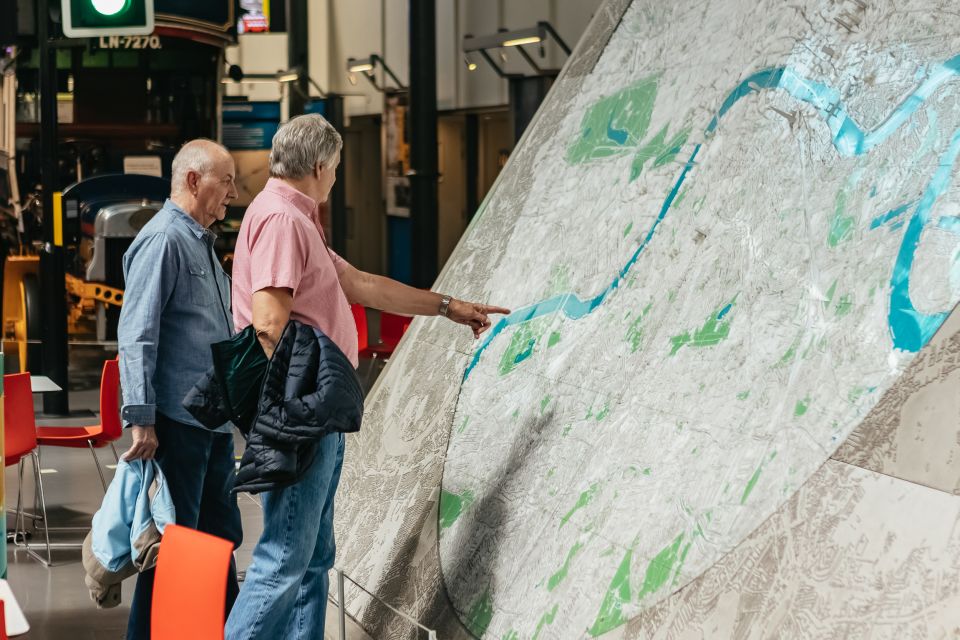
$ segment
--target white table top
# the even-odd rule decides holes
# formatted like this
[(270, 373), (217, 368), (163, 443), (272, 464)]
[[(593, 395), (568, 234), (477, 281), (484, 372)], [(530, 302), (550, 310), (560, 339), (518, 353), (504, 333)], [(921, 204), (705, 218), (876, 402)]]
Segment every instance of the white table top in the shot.
[(31, 375), (31, 388), (33, 393), (41, 393), (59, 391), (63, 389), (46, 376), (35, 376)]
[(0, 598), (4, 603), (6, 632), (8, 636), (14, 636), (21, 635), (29, 631), (30, 627), (7, 581), (0, 579)]

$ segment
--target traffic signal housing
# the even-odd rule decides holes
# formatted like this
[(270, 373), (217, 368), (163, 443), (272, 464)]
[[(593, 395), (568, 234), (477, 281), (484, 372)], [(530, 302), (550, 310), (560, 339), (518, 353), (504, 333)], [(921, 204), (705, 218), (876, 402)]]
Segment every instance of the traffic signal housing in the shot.
[(154, 31), (154, 11), (153, 0), (61, 0), (62, 12), (62, 20), (64, 35), (71, 38), (94, 37), (109, 35), (148, 35)]

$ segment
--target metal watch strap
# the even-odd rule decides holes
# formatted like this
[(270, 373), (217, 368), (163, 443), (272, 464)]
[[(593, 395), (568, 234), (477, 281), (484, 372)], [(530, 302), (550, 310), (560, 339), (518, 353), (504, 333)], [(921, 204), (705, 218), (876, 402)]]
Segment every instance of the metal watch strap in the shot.
[(449, 305), (451, 301), (451, 297), (447, 295), (443, 295), (441, 301), (439, 309), (439, 315), (447, 317), (449, 312)]

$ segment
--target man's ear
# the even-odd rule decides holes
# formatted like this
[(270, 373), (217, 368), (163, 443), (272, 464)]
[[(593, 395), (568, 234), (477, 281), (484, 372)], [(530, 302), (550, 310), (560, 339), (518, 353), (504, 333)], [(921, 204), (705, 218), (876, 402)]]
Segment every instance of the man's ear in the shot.
[(187, 176), (187, 181), (188, 187), (192, 195), (197, 195), (199, 188), (199, 184), (201, 176), (198, 172), (194, 171), (188, 171)]
[(322, 163), (318, 163), (315, 165), (314, 172), (315, 178), (319, 179), (322, 173), (323, 169), (324, 168)]

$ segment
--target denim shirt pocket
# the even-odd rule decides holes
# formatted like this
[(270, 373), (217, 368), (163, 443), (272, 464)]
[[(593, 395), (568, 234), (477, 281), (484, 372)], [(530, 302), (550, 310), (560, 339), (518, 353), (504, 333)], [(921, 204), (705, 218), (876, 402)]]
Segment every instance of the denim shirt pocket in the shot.
[(214, 294), (211, 290), (211, 284), (208, 280), (210, 275), (209, 269), (203, 266), (192, 264), (188, 264), (188, 269), (190, 276), (189, 281), (190, 299), (193, 304), (200, 306), (210, 306), (214, 301)]

